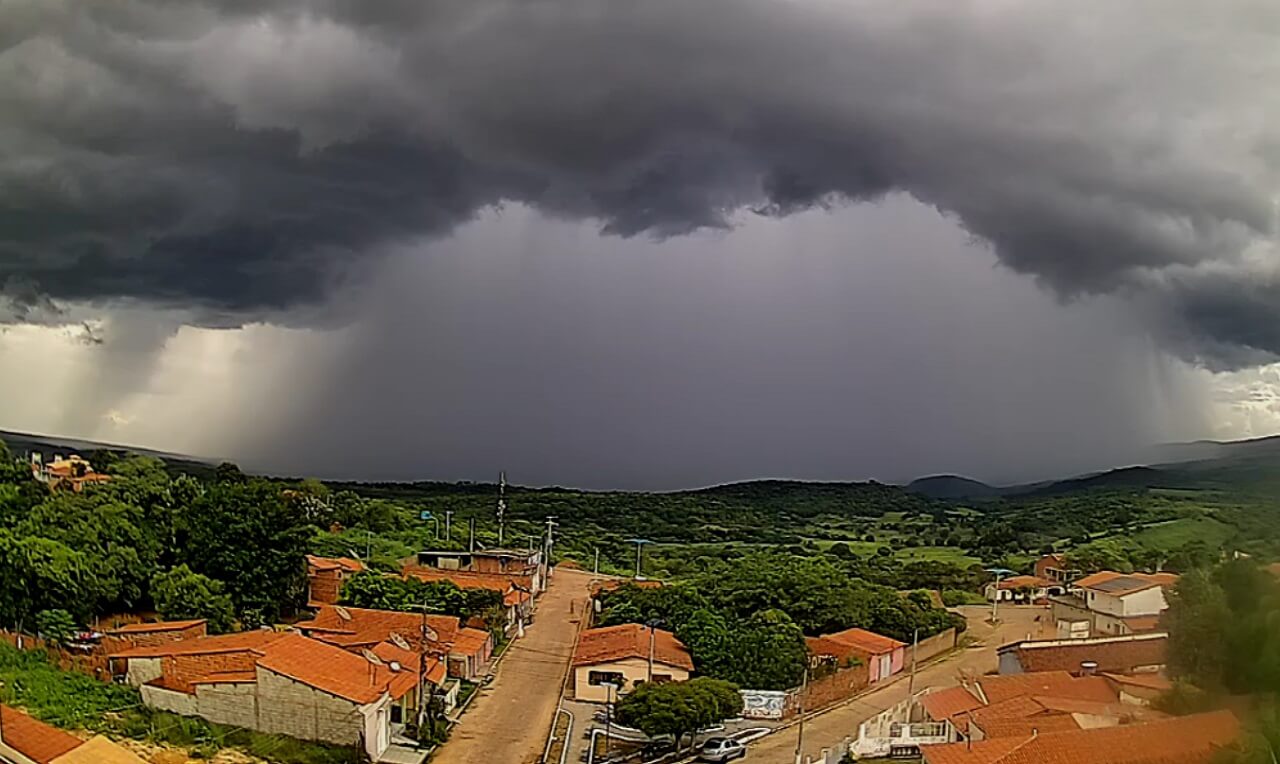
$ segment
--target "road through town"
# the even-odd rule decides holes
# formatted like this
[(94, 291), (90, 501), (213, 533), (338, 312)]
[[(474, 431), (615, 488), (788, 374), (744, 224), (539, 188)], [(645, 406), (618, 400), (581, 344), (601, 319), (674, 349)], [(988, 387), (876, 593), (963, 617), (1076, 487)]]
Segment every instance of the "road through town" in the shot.
[[(918, 671), (915, 680), (915, 689), (956, 685), (961, 671), (972, 671), (979, 675), (996, 669), (996, 647), (1004, 643), (1041, 635), (1042, 624), (1035, 619), (1046, 612), (1043, 607), (1007, 607), (1001, 611), (1001, 622), (995, 629), (983, 619), (989, 612), (984, 608), (965, 608), (969, 623), (969, 636), (974, 639), (974, 644)], [(853, 700), (807, 718), (805, 722), (803, 756), (818, 758), (824, 749), (835, 749), (844, 739), (856, 737), (859, 724), (906, 698), (908, 694), (908, 682), (904, 674), (887, 686), (864, 694)], [(747, 761), (774, 764), (789, 764), (795, 761), (798, 731), (794, 724), (763, 738), (750, 746)]]
[(494, 682), (478, 690), (480, 694), (466, 711), (446, 742), (431, 760), (435, 764), (474, 764), (478, 762), (509, 764), (532, 764), (540, 759), (559, 699), (561, 687), (571, 658), (579, 622), (586, 606), (592, 576), (586, 572), (557, 567), (546, 592), (539, 598), (534, 623), (523, 637), (514, 642), (498, 668)]

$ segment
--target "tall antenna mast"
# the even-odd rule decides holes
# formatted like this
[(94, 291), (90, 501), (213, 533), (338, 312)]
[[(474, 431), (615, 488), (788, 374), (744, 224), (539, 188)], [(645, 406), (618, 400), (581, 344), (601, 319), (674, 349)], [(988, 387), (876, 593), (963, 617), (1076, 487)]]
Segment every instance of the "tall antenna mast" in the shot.
[(504, 524), (504, 518), (506, 506), (505, 499), (505, 490), (506, 482), (505, 471), (500, 471), (499, 488), (499, 496), (497, 504), (498, 547), (503, 548)]

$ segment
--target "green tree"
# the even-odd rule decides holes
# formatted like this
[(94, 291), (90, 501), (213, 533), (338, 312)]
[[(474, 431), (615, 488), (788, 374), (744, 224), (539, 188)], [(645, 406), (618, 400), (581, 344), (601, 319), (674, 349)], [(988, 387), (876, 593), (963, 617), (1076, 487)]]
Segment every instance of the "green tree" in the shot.
[(1169, 595), (1165, 620), (1169, 633), (1167, 664), (1173, 677), (1187, 679), (1203, 689), (1216, 690), (1223, 686), (1228, 647), (1227, 630), (1231, 615), (1225, 592), (1204, 570), (1194, 570), (1181, 577)]
[(223, 585), (219, 582), (194, 572), (186, 565), (181, 565), (169, 571), (157, 575), (151, 580), (150, 593), (157, 611), (167, 620), (206, 618), (208, 630), (216, 634), (230, 631), (234, 620), (234, 614), (231, 598), (223, 592)]
[(57, 644), (65, 644), (69, 642), (76, 632), (76, 622), (70, 613), (61, 609), (49, 609), (40, 611), (35, 617), (35, 624), (38, 636)]
[(105, 492), (78, 494), (62, 491), (51, 496), (31, 510), (15, 530), (19, 536), (49, 539), (60, 543), (84, 556), (93, 569), (94, 599), (83, 604), (87, 609), (99, 612), (116, 607), (127, 609), (136, 607), (145, 596), (149, 580), (156, 570), (161, 544), (150, 531), (143, 510), (136, 505), (115, 501)]
[(708, 678), (697, 678), (686, 682), (642, 684), (616, 704), (617, 717), (622, 724), (639, 728), (651, 737), (671, 735), (679, 748), (685, 736), (741, 713), (742, 699), (735, 686), (730, 683)]
[(35, 614), (41, 610), (59, 608), (67, 610), (80, 619), (85, 619), (92, 613), (94, 604), (102, 599), (102, 589), (93, 565), (86, 555), (57, 541), (36, 537), (20, 537), (7, 530), (0, 530), (0, 620), (17, 628), (29, 627)]
[(278, 486), (256, 480), (247, 482), (219, 482), (209, 487), (185, 514), (186, 540), (185, 557), (194, 571), (224, 582), (242, 620), (268, 621), (299, 604), (304, 589), (305, 573), (304, 558), (311, 532), (298, 508), (285, 502)]

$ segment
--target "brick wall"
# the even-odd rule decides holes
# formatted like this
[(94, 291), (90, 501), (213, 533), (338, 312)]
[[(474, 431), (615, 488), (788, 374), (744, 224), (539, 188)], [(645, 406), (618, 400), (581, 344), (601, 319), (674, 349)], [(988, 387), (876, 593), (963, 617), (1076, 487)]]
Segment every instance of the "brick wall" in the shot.
[(319, 691), (259, 667), (257, 674), (258, 680), (258, 727), (260, 731), (288, 735), (294, 737), (343, 745), (358, 744), (364, 723), (364, 715), (356, 704)]
[[(806, 712), (849, 698), (869, 686), (869, 670), (867, 665), (863, 664), (839, 670), (830, 675), (809, 682), (807, 689), (803, 694), (804, 706)], [(792, 705), (798, 705), (800, 692)]]
[(313, 602), (332, 604), (338, 603), (343, 580), (341, 570), (321, 570), (312, 572), (309, 576), (309, 600)]
[(28, 651), (42, 651), (47, 654), (52, 664), (64, 671), (73, 671), (97, 678), (103, 681), (110, 681), (111, 678), (107, 659), (101, 650), (88, 654), (68, 651), (33, 636), (0, 630), (0, 640), (16, 649), (21, 641), (21, 649)]
[(160, 630), (149, 632), (123, 634), (104, 637), (101, 643), (100, 652), (108, 655), (124, 651), (136, 647), (151, 647), (183, 640), (207, 636), (206, 624), (200, 623), (178, 630)]
[(257, 655), (246, 650), (237, 652), (171, 656), (163, 657), (163, 673), (166, 681), (172, 688), (190, 692), (195, 689), (190, 685), (190, 680), (212, 673), (239, 671), (253, 671), (256, 665)]

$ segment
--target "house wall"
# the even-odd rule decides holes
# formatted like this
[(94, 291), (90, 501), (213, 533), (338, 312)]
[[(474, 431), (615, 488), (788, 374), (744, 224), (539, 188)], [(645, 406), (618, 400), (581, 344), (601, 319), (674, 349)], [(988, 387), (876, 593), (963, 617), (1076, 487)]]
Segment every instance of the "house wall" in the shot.
[[(646, 681), (648, 674), (648, 661), (640, 658), (630, 658), (625, 660), (575, 667), (574, 674), (574, 698), (582, 701), (604, 703), (608, 702), (608, 688), (589, 684), (590, 672), (616, 672), (624, 674), (624, 682), (619, 692), (624, 694), (633, 690), (637, 682)], [(654, 674), (669, 675), (674, 682), (688, 680), (689, 672), (682, 668), (654, 662)]]
[(151, 647), (194, 638), (207, 636), (206, 624), (202, 623), (178, 630), (166, 630), (150, 632), (135, 632), (113, 635), (109, 635), (104, 641), (104, 647), (109, 652), (116, 652), (135, 647)]
[(256, 729), (258, 725), (258, 704), (256, 683), (222, 683), (197, 685), (195, 689), (199, 710), (199, 715), (212, 722), (251, 729)]
[[(918, 645), (914, 646), (915, 659), (918, 665), (936, 656), (952, 649), (956, 646), (958, 635), (953, 627), (934, 636), (919, 640)], [(913, 647), (909, 647), (904, 650), (909, 665), (912, 655)]]
[(308, 601), (325, 604), (334, 604), (338, 603), (343, 578), (340, 570), (335, 569), (331, 570), (321, 570), (310, 572), (308, 579)]
[(866, 688), (870, 683), (868, 664), (865, 663), (842, 669), (832, 674), (817, 680), (811, 680), (803, 693), (797, 693), (797, 703), (803, 695), (804, 708), (808, 711), (820, 708), (848, 698)]
[(258, 730), (265, 732), (283, 734), (302, 739), (326, 742), (342, 745), (355, 745), (365, 727), (365, 717), (357, 704), (320, 691), (258, 666), (257, 671), (258, 701)]
[(1122, 598), (1123, 616), (1134, 616), (1157, 615), (1167, 608), (1163, 587), (1157, 586), (1128, 595)]
[(130, 686), (139, 687), (162, 676), (163, 672), (162, 659), (158, 657), (154, 658), (136, 658), (128, 659), (127, 666), (126, 681)]
[(200, 716), (198, 701), (195, 696), (173, 690), (161, 688), (150, 685), (143, 685), (140, 690), (143, 703), (150, 707), (184, 716)]
[(188, 691), (194, 691), (190, 681), (212, 673), (253, 671), (257, 661), (257, 655), (249, 651), (245, 651), (169, 656), (162, 658), (164, 675), (167, 681)]
[(901, 646), (892, 652), (891, 668), (891, 674), (896, 674), (901, 672), (904, 668), (905, 664), (906, 648)]

